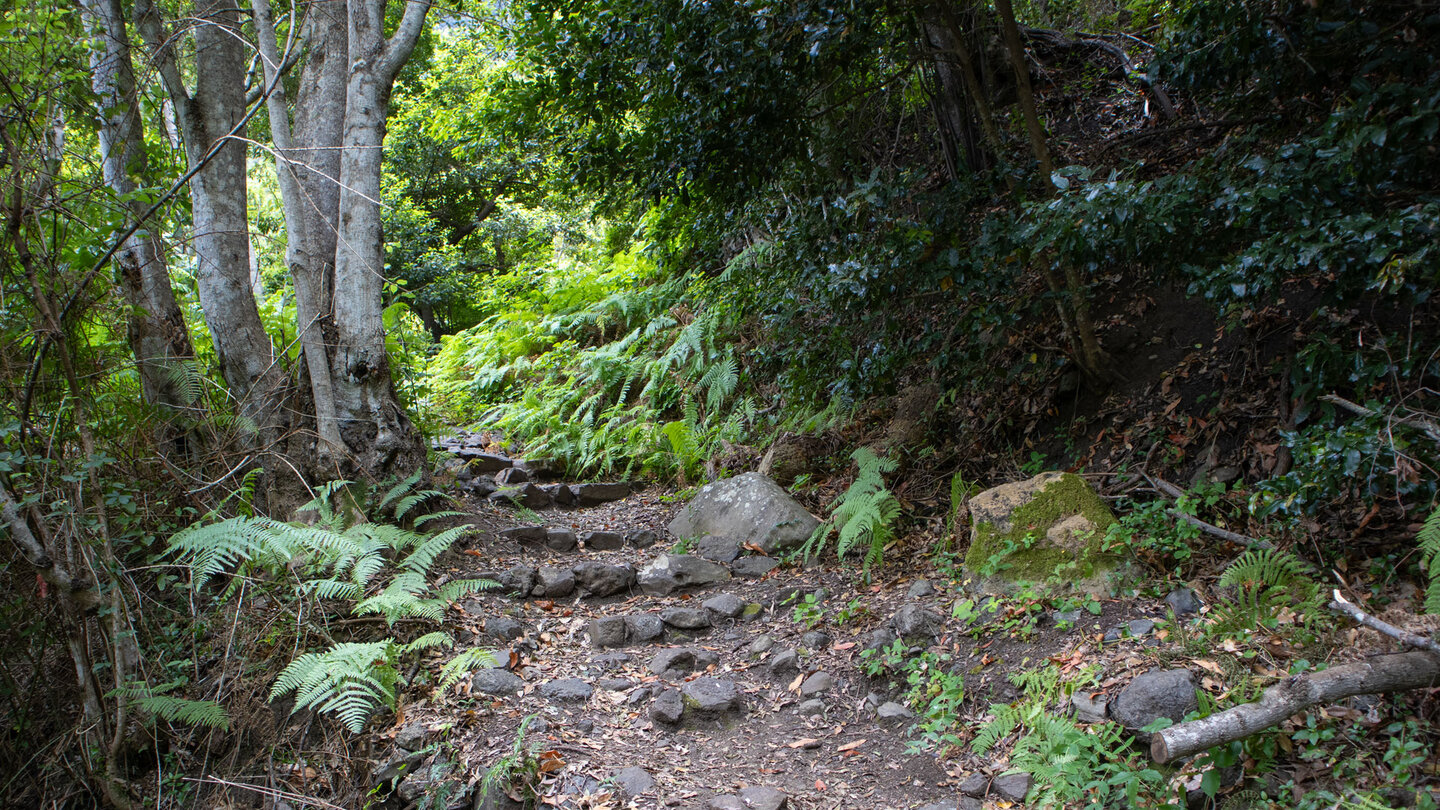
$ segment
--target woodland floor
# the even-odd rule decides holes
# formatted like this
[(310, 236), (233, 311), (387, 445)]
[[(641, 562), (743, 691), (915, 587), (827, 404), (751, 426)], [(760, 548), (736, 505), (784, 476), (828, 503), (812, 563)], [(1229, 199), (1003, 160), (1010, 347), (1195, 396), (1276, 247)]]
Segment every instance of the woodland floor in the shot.
[[(996, 617), (994, 632), (973, 639), (949, 616), (961, 590), (948, 571), (913, 567), (902, 562), (885, 566), (869, 586), (859, 581), (856, 567), (783, 565), (759, 579), (737, 579), (678, 596), (629, 595), (605, 599), (519, 600), (496, 593), (481, 594), (453, 610), (452, 628), (461, 643), (494, 643), (526, 685), (519, 697), (467, 696), (464, 685), (441, 706), (427, 702), (403, 711), (387, 735), (421, 726), (472, 784), (515, 746), (523, 720), (534, 717), (525, 738), (548, 770), (539, 786), (546, 805), (593, 808), (642, 807), (706, 807), (710, 798), (760, 784), (782, 790), (792, 808), (914, 808), (939, 803), (954, 808), (962, 781), (975, 774), (998, 775), (1007, 768), (1003, 759), (980, 759), (958, 750), (943, 760), (930, 752), (910, 753), (912, 720), (885, 726), (875, 717), (876, 702), (903, 699), (903, 686), (869, 678), (860, 667), (863, 638), (912, 600), (946, 618), (946, 629), (932, 648), (950, 651), (978, 710), (1016, 695), (1005, 674), (1051, 658), (1068, 671), (1084, 664), (1103, 665), (1105, 686), (1124, 685), (1129, 675), (1168, 661), (1166, 642), (1154, 636), (1101, 644), (1105, 629), (1137, 617), (1164, 623), (1164, 602), (1146, 599), (1114, 600), (1070, 629), (1057, 627), (1048, 614)], [(685, 679), (708, 675), (736, 681), (745, 707), (725, 721), (671, 728), (648, 718), (647, 706), (663, 680), (647, 667), (657, 651), (682, 644), (718, 654), (718, 663)], [(494, 532), (521, 523), (515, 511), (485, 502), (468, 504), (484, 533), (443, 562), (440, 570), (450, 578), (503, 571), (516, 564), (569, 566), (586, 558), (641, 567), (669, 545), (667, 541), (649, 549), (560, 552), (502, 540)], [(654, 642), (625, 647), (621, 662), (590, 645), (585, 631), (590, 619), (692, 605), (722, 592), (765, 607), (757, 620), (724, 622), (691, 640), (672, 630)], [(652, 529), (664, 537), (664, 526), (680, 506), (667, 490), (650, 489), (600, 507), (539, 512), (546, 525), (582, 531)], [(828, 645), (808, 650), (801, 639), (809, 629), (783, 601), (798, 588), (805, 594), (824, 588), (823, 619), (813, 627), (831, 636)], [(822, 670), (835, 678), (818, 717), (799, 714), (801, 678)], [(596, 689), (583, 703), (548, 700), (539, 688), (549, 680), (577, 677)], [(628, 797), (610, 788), (606, 780), (630, 765), (644, 768), (656, 784), (638, 796)], [(799, 671), (775, 676), (768, 661), (786, 648), (801, 651)], [(502, 643), (490, 631), (502, 616), (520, 622), (522, 638)], [(934, 584), (934, 592), (913, 600), (909, 588), (923, 578)], [(750, 646), (764, 634), (775, 640), (768, 653), (752, 654)], [(412, 786), (400, 807), (423, 801)]]

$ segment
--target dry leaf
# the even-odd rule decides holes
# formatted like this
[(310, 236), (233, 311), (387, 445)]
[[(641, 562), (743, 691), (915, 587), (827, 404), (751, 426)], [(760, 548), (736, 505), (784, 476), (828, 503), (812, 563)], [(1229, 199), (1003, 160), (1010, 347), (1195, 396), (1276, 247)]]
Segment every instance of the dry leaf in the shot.
[(794, 749), (802, 748), (813, 745), (818, 744), (818, 740), (814, 738), (803, 738), (787, 744), (787, 747)]
[(798, 692), (805, 677), (803, 672), (795, 677), (795, 678), (787, 688), (787, 691), (794, 692)]
[(817, 791), (822, 792), (826, 790), (827, 786), (825, 782), (820, 779), (816, 779), (814, 784)]
[(837, 748), (837, 752), (845, 752), (854, 750), (865, 744), (867, 740), (862, 738), (842, 745)]

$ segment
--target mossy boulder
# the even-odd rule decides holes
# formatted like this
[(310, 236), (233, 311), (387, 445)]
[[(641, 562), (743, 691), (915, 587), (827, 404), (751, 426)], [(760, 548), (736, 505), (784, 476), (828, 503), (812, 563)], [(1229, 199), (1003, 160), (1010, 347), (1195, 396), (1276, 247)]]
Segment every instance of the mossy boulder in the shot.
[(1025, 481), (1011, 483), (982, 492), (970, 500), (972, 523), (971, 543), (964, 562), (965, 575), (984, 593), (1005, 593), (1020, 581), (1047, 584), (1069, 583), (1076, 589), (1094, 595), (1109, 593), (1109, 575), (1119, 561), (1103, 551), (1102, 539), (1115, 518), (1110, 509), (1082, 478), (1071, 473), (1047, 472)]

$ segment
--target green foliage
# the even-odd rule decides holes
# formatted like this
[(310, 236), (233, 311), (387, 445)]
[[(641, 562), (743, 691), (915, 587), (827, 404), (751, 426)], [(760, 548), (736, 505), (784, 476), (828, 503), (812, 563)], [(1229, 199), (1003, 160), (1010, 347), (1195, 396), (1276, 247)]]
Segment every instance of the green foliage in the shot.
[(1306, 615), (1307, 625), (1313, 621), (1310, 616), (1318, 606), (1319, 587), (1308, 575), (1309, 568), (1304, 562), (1285, 551), (1260, 549), (1248, 551), (1226, 568), (1218, 582), (1221, 587), (1233, 588), (1233, 594), (1216, 605), (1217, 629), (1223, 632), (1248, 634), (1261, 626), (1273, 630), (1279, 626), (1279, 615), (1282, 609)]
[(1425, 611), (1434, 614), (1440, 614), (1440, 508), (1435, 508), (1426, 519), (1416, 538), (1421, 552), (1423, 565), (1429, 580), (1426, 590)]
[(359, 733), (377, 706), (395, 707), (395, 686), (400, 678), (396, 666), (401, 650), (393, 640), (366, 643), (341, 643), (324, 652), (304, 654), (292, 661), (279, 676), (270, 693), (271, 701), (294, 691), (294, 711), (313, 707), (317, 712), (335, 714), (342, 724), (352, 732)]
[(229, 730), (231, 721), (229, 715), (221, 705), (213, 701), (181, 698), (165, 693), (180, 685), (179, 681), (152, 687), (140, 684), (119, 690), (121, 696), (143, 712), (166, 721), (225, 731)]
[(837, 498), (828, 520), (821, 524), (803, 546), (802, 553), (809, 559), (822, 553), (832, 537), (838, 535), (836, 543), (837, 556), (842, 558), (857, 546), (866, 550), (862, 565), (866, 572), (883, 562), (884, 549), (893, 535), (893, 524), (902, 511), (899, 502), (885, 486), (883, 474), (894, 471), (898, 466), (894, 460), (879, 457), (869, 448), (861, 447), (851, 455), (858, 468), (857, 477), (847, 490)]
[(442, 695), (469, 673), (477, 669), (498, 666), (494, 652), (480, 648), (471, 648), (461, 652), (450, 659), (441, 669), (436, 691), (437, 698)]

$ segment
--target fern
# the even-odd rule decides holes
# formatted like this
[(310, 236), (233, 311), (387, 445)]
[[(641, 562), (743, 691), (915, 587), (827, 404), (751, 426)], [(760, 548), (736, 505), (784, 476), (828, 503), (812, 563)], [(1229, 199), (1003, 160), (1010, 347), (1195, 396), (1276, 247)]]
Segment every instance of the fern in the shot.
[(381, 706), (394, 707), (396, 683), (400, 680), (396, 666), (400, 649), (393, 640), (367, 643), (341, 643), (322, 653), (308, 653), (292, 661), (279, 676), (270, 693), (271, 701), (292, 692), (296, 695), (293, 712), (308, 708), (335, 715), (346, 728), (355, 733), (360, 732), (375, 709)]
[(178, 681), (151, 688), (142, 684), (116, 690), (119, 695), (130, 701), (132, 705), (144, 712), (166, 721), (227, 731), (230, 727), (230, 718), (224, 707), (213, 701), (187, 699), (163, 694), (179, 685)]
[(455, 656), (443, 666), (440, 672), (436, 694), (437, 698), (453, 686), (467, 674), (477, 669), (497, 666), (497, 662), (492, 652), (481, 648), (472, 648), (462, 652)]
[(1422, 557), (1422, 562), (1429, 579), (1426, 590), (1425, 611), (1434, 614), (1440, 614), (1440, 508), (1436, 508), (1425, 521), (1417, 537)]
[(1266, 588), (1277, 587), (1284, 588), (1306, 579), (1307, 566), (1301, 560), (1286, 552), (1269, 549), (1250, 550), (1237, 559), (1223, 572), (1218, 584), (1223, 587)]
[(867, 550), (861, 567), (867, 572), (883, 562), (884, 547), (892, 540), (894, 523), (901, 513), (900, 503), (885, 486), (883, 474), (896, 470), (897, 464), (892, 460), (879, 457), (871, 449), (862, 447), (851, 454), (859, 469), (856, 479), (837, 501), (828, 520), (816, 528), (802, 550), (807, 559), (819, 556), (832, 536), (837, 536), (837, 556), (842, 558), (857, 546)]
[(1019, 727), (1022, 716), (1020, 708), (1012, 704), (994, 704), (990, 707), (994, 717), (979, 728), (971, 744), (972, 749), (978, 754), (984, 755), (1004, 738), (1013, 732)]

